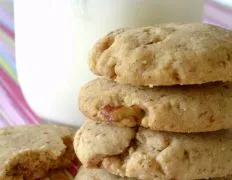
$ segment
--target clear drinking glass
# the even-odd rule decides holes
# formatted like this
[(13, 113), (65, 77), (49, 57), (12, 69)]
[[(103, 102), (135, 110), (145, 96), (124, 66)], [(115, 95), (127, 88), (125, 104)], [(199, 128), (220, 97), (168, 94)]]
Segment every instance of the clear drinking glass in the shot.
[(192, 1), (180, 0), (22, 0), (15, 1), (16, 55), (18, 78), (25, 97), (32, 109), (41, 117), (54, 122), (72, 125), (81, 125), (83, 118), (78, 110), (78, 101), (77, 99), (80, 87), (85, 83), (94, 77), (88, 68), (88, 64), (87, 60), (88, 52), (96, 40), (113, 29), (124, 27), (131, 27), (151, 25), (156, 23), (175, 22), (202, 22), (204, 0), (196, 0)]

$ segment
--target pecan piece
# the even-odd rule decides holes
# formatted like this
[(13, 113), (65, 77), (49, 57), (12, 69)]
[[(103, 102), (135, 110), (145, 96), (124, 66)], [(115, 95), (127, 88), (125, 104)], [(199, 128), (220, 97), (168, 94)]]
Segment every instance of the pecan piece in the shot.
[(103, 119), (107, 121), (114, 122), (129, 126), (135, 126), (139, 124), (140, 124), (141, 119), (143, 118), (145, 114), (144, 110), (137, 105), (135, 105), (128, 107), (120, 105), (121, 106), (114, 106), (109, 104), (104, 106), (100, 109), (100, 114)]

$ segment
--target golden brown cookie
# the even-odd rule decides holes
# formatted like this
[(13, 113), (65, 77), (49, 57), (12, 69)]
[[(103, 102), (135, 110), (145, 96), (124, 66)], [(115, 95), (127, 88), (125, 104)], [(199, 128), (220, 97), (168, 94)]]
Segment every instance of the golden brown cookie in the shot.
[[(107, 154), (112, 156), (113, 155), (121, 154), (127, 147), (129, 147), (131, 141), (135, 136), (135, 129), (124, 127), (111, 126), (108, 129), (102, 128), (106, 126), (102, 125), (98, 125), (98, 123), (93, 121), (88, 121), (88, 123), (86, 123), (80, 128), (79, 133), (76, 133), (74, 144), (75, 151), (77, 155), (78, 155), (80, 151), (81, 155), (78, 157), (80, 161), (84, 164), (88, 164), (88, 167), (94, 167), (97, 165), (96, 164), (100, 163), (102, 159), (101, 155), (103, 155)], [(95, 137), (93, 142), (93, 137)], [(117, 135), (120, 134), (120, 136)]]
[(232, 81), (232, 31), (211, 25), (197, 23), (187, 24), (175, 24), (164, 24), (147, 27), (124, 29), (117, 30), (110, 33), (98, 41), (93, 48), (90, 54), (89, 66), (94, 73), (114, 80), (122, 84), (153, 86), (168, 85), (179, 85), (199, 84), (218, 81)]
[(128, 85), (122, 85), (112, 81), (100, 78), (87, 83), (81, 90), (79, 100), (79, 106), (84, 115), (94, 120), (115, 124), (128, 127), (141, 126), (155, 130), (159, 130), (177, 132), (201, 132), (232, 128), (232, 84), (223, 84), (219, 83), (189, 86), (156, 87), (152, 88), (144, 87), (135, 87)]
[[(176, 179), (181, 180), (204, 179), (220, 177), (224, 177), (232, 175), (232, 132), (228, 130), (206, 133), (184, 134), (152, 131), (144, 128), (134, 129), (124, 128), (124, 132), (121, 131), (121, 127), (97, 123), (91, 120), (87, 120), (84, 124), (77, 132), (74, 139), (74, 148), (76, 153), (84, 167), (98, 168), (102, 168), (113, 174), (124, 177), (130, 177), (142, 179), (155, 179), (159, 180)], [(112, 152), (113, 148), (118, 150)], [(123, 141), (121, 146), (119, 141)]]
[(125, 176), (125, 178), (111, 174), (105, 170), (103, 169), (89, 169), (82, 167), (81, 167), (75, 179), (76, 180), (137, 180), (133, 178), (126, 178)]
[(28, 125), (26, 126), (18, 126), (7, 128), (1, 128), (0, 131), (0, 180), (32, 180), (42, 178), (46, 176), (51, 170), (66, 168), (70, 165), (71, 161), (75, 159), (75, 154), (73, 148), (73, 137), (74, 133), (73, 129), (61, 126), (51, 125)]
[[(75, 179), (76, 180), (139, 180), (135, 178), (132, 178), (122, 177), (111, 174), (107, 171), (103, 169), (90, 169), (82, 167), (81, 167), (78, 174)], [(223, 177), (221, 178), (211, 178), (207, 180), (231, 180), (232, 178), (230, 177)], [(150, 180), (148, 179), (143, 179), (146, 180)], [(160, 179), (156, 179), (154, 180), (158, 180)]]

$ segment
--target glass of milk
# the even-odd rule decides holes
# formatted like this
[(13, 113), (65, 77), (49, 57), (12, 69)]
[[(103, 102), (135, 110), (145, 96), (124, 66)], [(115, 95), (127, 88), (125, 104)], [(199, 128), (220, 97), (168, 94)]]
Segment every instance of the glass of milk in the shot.
[(107, 33), (115, 29), (123, 27), (133, 27), (151, 25), (156, 23), (175, 22), (202, 22), (204, 0), (185, 1), (187, 0), (19, 0), (14, 2), (15, 6), (16, 57), (18, 77), (23, 93), (28, 103), (35, 112), (41, 117), (49, 121), (65, 124), (78, 126), (83, 122), (83, 118), (81, 114), (78, 110), (78, 94), (81, 86), (85, 83), (94, 78), (88, 67), (88, 53), (94, 42)]

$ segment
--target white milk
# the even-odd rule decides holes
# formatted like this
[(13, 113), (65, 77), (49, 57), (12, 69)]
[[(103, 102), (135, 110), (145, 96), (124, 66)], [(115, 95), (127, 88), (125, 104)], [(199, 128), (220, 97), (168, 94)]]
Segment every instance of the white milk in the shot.
[(171, 22), (201, 22), (203, 11), (203, 0), (137, 0), (38, 0), (15, 0), (16, 54), (18, 76), (25, 98), (33, 110), (40, 116), (48, 120), (60, 123), (72, 125), (81, 125), (83, 118), (78, 110), (77, 99), (80, 87), (94, 77), (88, 68), (88, 64), (87, 55), (94, 42), (99, 38), (115, 28), (151, 25), (156, 23)]

